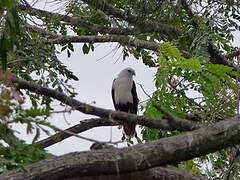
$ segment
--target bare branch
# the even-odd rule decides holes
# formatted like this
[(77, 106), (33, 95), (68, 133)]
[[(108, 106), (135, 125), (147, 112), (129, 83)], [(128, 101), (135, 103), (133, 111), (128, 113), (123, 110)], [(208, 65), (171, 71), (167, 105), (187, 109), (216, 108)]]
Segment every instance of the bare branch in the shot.
[(61, 36), (55, 39), (51, 40), (48, 41), (48, 43), (56, 44), (67, 43), (71, 42), (72, 43), (87, 43), (85, 42), (94, 43), (100, 43), (113, 42), (117, 42), (123, 45), (133, 46), (137, 48), (142, 48), (150, 50), (157, 52), (159, 51), (159, 47), (160, 47), (158, 43), (150, 42), (142, 40), (134, 39), (127, 36), (115, 35), (105, 35), (103, 36)]
[(71, 136), (74, 136), (81, 139), (92, 142), (96, 143), (105, 144), (107, 143), (112, 144), (117, 144), (123, 141), (112, 142), (112, 141), (103, 142), (105, 141), (100, 141), (90, 138), (79, 135), (71, 131), (67, 130), (63, 130), (55, 126), (51, 125), (52, 126), (48, 126), (50, 127), (56, 131), (59, 131), (61, 133), (67, 134)]
[[(74, 126), (67, 129), (65, 129), (69, 132), (76, 133), (80, 133), (88, 130), (95, 127), (106, 126), (111, 126), (120, 125), (117, 123), (115, 123), (107, 119), (99, 118), (93, 118), (91, 119), (81, 120), (79, 124)], [(61, 132), (59, 132), (43, 140), (37, 142), (36, 144), (43, 148), (44, 148), (48, 147), (65, 139), (72, 136), (72, 135), (63, 131)]]
[[(130, 180), (134, 179), (149, 180), (207, 180), (206, 178), (201, 176), (195, 175), (180, 169), (172, 167), (155, 167), (157, 168), (153, 168), (143, 171), (130, 172), (122, 174), (114, 175), (109, 175), (93, 176), (81, 177), (80, 179), (82, 180)], [(80, 180), (78, 179), (80, 178), (71, 178), (69, 179), (66, 180)]]
[(36, 26), (31, 25), (27, 24), (26, 27), (27, 29), (31, 31), (36, 32), (41, 35), (45, 37), (46, 36), (48, 36), (50, 38), (58, 38), (60, 35), (57, 34), (43, 29)]
[(151, 99), (151, 96), (147, 93), (142, 85), (143, 84), (137, 83), (140, 87), (146, 96), (150, 99)]
[(62, 179), (93, 176), (110, 175), (118, 176), (117, 175), (126, 173), (146, 170), (153, 167), (162, 166), (188, 160), (221, 150), (221, 149), (236, 145), (240, 143), (240, 125), (239, 116), (235, 116), (234, 118), (223, 120), (211, 126), (176, 136), (170, 137), (125, 148), (113, 150), (104, 149), (102, 150), (79, 152), (71, 153), (61, 156), (52, 158), (35, 163), (25, 167), (24, 169), (19, 169), (3, 173), (0, 177), (0, 180), (5, 180), (12, 179), (16, 180), (25, 179), (49, 179), (50, 176), (52, 180), (57, 179)]

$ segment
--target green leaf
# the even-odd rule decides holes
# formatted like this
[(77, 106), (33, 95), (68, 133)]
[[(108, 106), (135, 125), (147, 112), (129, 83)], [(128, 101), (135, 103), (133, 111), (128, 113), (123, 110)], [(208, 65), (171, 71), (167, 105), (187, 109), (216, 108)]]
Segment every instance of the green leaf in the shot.
[(84, 54), (88, 54), (90, 49), (87, 45), (85, 42), (82, 48), (82, 50)]
[(182, 57), (182, 53), (179, 51), (177, 47), (168, 42), (164, 43), (163, 42), (160, 46), (160, 51), (162, 54), (171, 58), (180, 58)]
[(67, 49), (67, 53), (68, 59), (71, 55), (71, 52), (68, 50)]

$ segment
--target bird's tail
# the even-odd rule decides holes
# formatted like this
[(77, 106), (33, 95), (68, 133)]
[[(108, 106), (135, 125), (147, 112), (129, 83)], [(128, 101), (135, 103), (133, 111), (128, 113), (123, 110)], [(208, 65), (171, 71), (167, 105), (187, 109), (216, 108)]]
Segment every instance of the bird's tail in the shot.
[(123, 125), (123, 129), (126, 136), (130, 138), (134, 137), (135, 133), (136, 133), (135, 130), (136, 124), (134, 123), (128, 123), (124, 122)]

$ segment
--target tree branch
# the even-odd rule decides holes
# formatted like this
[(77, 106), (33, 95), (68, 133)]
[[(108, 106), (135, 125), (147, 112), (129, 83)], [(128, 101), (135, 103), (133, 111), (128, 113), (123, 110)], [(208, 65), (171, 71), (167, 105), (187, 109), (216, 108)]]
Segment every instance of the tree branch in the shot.
[[(115, 175), (107, 175), (95, 176), (81, 177), (80, 179), (82, 180), (122, 180), (131, 179), (152, 180), (206, 180), (206, 178), (192, 174), (176, 168), (170, 167), (157, 167), (148, 170), (142, 171), (133, 172)], [(80, 180), (78, 179), (80, 178), (71, 178), (69, 179), (66, 180)]]
[[(67, 129), (66, 130), (71, 132), (74, 133), (80, 133), (88, 130), (95, 127), (106, 126), (112, 126), (119, 125), (118, 123), (114, 123), (114, 122), (107, 119), (99, 118), (91, 118), (93, 119), (88, 119), (80, 121), (80, 123), (74, 126)], [(68, 134), (70, 133), (59, 132), (45, 139), (41, 140), (36, 143), (38, 145), (42, 148), (45, 148), (57, 143), (63, 140), (72, 136), (72, 135)]]
[(28, 28), (32, 31), (34, 31), (40, 34), (46, 36), (48, 36), (53, 39), (50, 39), (46, 42), (49, 43), (53, 44), (72, 43), (100, 43), (113, 42), (117, 42), (123, 45), (127, 45), (132, 46), (139, 48), (142, 48), (150, 50), (157, 52), (159, 52), (160, 45), (158, 43), (141, 40), (131, 38), (127, 36), (119, 35), (113, 35), (93, 36), (70, 36), (58, 35), (56, 34), (37, 27), (36, 26), (28, 25), (27, 28)]
[(113, 6), (102, 0), (81, 0), (91, 6), (95, 7), (95, 8), (100, 10), (104, 12), (105, 14), (109, 15), (113, 15), (114, 17), (122, 19), (133, 25), (135, 25), (141, 28), (139, 28), (142, 33), (147, 32), (157, 32), (161, 34), (164, 34), (171, 37), (175, 37), (180, 35), (182, 34), (181, 30), (163, 23), (155, 22), (153, 22), (149, 20), (145, 21), (137, 16), (134, 16), (131, 12), (125, 11), (123, 11)]
[(82, 43), (86, 42), (93, 43), (98, 43), (113, 42), (117, 42), (123, 45), (133, 46), (137, 48), (141, 48), (151, 50), (157, 52), (159, 51), (159, 47), (160, 47), (158, 43), (145, 41), (143, 40), (134, 39), (127, 36), (115, 35), (105, 35), (103, 36), (59, 36), (58, 38), (51, 40), (48, 41), (48, 43), (56, 44), (67, 43), (71, 42), (72, 43)]
[(239, 116), (235, 116), (234, 118), (223, 120), (211, 126), (176, 136), (165, 138), (159, 140), (136, 145), (131, 147), (113, 150), (105, 149), (101, 150), (80, 152), (70, 153), (65, 155), (44, 160), (25, 167), (24, 169), (19, 169), (4, 173), (0, 176), (0, 180), (5, 180), (12, 179), (16, 180), (21, 179), (62, 179), (91, 176), (112, 175), (117, 175), (132, 172), (147, 170), (147, 169), (188, 160), (208, 154), (240, 143), (240, 125)]
[(35, 8), (29, 7), (22, 5), (18, 5), (19, 8), (23, 11), (25, 11), (34, 16), (49, 17), (55, 18), (61, 21), (68, 23), (73, 26), (86, 28), (87, 29), (104, 34), (110, 34), (129, 35), (138, 34), (141, 32), (137, 29), (133, 28), (126, 28), (116, 27), (118, 28), (104, 26), (87, 22), (83, 21), (79, 18), (77, 17), (73, 17), (56, 13), (50, 12), (43, 10)]
[[(40, 35), (47, 36), (50, 38), (46, 43), (56, 44), (67, 43), (100, 43), (113, 42), (117, 42), (123, 45), (134, 46), (132, 47), (147, 49), (147, 50), (151, 50), (158, 53), (160, 47), (159, 43), (146, 41), (144, 40), (134, 39), (128, 36), (120, 35), (113, 35), (91, 36), (75, 36), (63, 35), (59, 35), (55, 33), (50, 32), (36, 26), (29, 25), (25, 26), (31, 31), (33, 31), (39, 33)], [(191, 57), (189, 53), (182, 49), (180, 49), (180, 50), (184, 57), (189, 58)]]
[(158, 120), (153, 119), (142, 116), (138, 116), (133, 114), (117, 111), (114, 111), (97, 107), (89, 105), (85, 103), (83, 103), (66, 95), (65, 94), (49, 88), (44, 87), (16, 78), (8, 79), (8, 80), (16, 84), (17, 88), (29, 90), (29, 91), (34, 92), (40, 95), (43, 95), (54, 98), (54, 99), (58, 100), (63, 103), (70, 106), (75, 109), (83, 113), (98, 116), (102, 118), (113, 119), (117, 121), (118, 122), (126, 122), (126, 121), (131, 123), (133, 122), (140, 125), (147, 126), (147, 127), (161, 129), (166, 130), (170, 130), (189, 131), (200, 128), (200, 126), (193, 122), (187, 120), (183, 120), (173, 123), (170, 124), (168, 120), (164, 119)]
[[(176, 28), (162, 23), (158, 23), (147, 21), (147, 22), (140, 20), (140, 22), (138, 21), (138, 25), (141, 25), (142, 28), (126, 28), (116, 27), (118, 28), (108, 27), (104, 26), (87, 22), (80, 20), (80, 18), (74, 17), (69, 16), (56, 13), (54, 13), (42, 10), (35, 8), (28, 7), (23, 5), (18, 5), (19, 8), (23, 11), (25, 11), (32, 15), (36, 16), (53, 17), (65, 22), (69, 23), (71, 25), (79, 27), (83, 27), (103, 34), (111, 34), (128, 35), (141, 34), (139, 33), (157, 32), (170, 36), (175, 36), (180, 35), (180, 30)], [(129, 18), (126, 18), (136, 25), (137, 22), (134, 21), (134, 19), (138, 19), (136, 16), (129, 15)], [(97, 3), (102, 5), (102, 1), (96, 1)], [(100, 6), (96, 6), (101, 10), (102, 10)], [(117, 10), (115, 7), (114, 12)]]
[(47, 36), (54, 39), (52, 39), (48, 40), (47, 43), (56, 44), (67, 43), (71, 42), (72, 43), (87, 43), (85, 42), (94, 43), (98, 43), (113, 42), (117, 42), (121, 44), (126, 45), (133, 46), (138, 48), (142, 48), (158, 52), (160, 47), (158, 43), (145, 41), (143, 40), (134, 39), (127, 36), (119, 35), (113, 35), (93, 36), (68, 36), (60, 35), (50, 32), (38, 27), (30, 25), (25, 26), (32, 31), (34, 31), (42, 35)]

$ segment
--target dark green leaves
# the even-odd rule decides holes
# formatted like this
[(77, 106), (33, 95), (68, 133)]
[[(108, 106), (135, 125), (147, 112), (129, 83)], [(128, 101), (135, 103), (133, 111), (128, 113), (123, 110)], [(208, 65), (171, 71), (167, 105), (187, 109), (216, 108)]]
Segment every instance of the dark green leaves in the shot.
[(20, 33), (19, 23), (20, 19), (19, 18), (14, 0), (5, 0), (0, 2), (0, 17), (2, 17), (1, 21), (5, 22), (1, 24), (0, 41), (0, 58), (2, 66), (2, 70), (5, 71), (7, 67), (7, 63), (8, 53), (18, 46), (18, 36)]
[(83, 54), (87, 54), (91, 51), (89, 50), (94, 51), (94, 47), (92, 43), (86, 44), (85, 42), (84, 45), (82, 47)]

